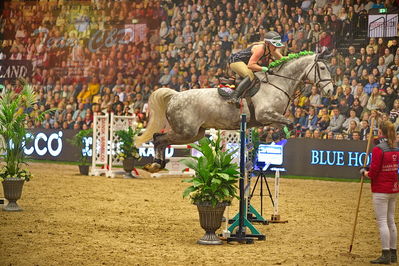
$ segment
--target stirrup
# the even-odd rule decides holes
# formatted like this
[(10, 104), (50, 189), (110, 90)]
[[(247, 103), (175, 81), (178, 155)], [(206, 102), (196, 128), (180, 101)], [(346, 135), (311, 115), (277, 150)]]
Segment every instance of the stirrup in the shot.
[(240, 98), (233, 97), (229, 99), (226, 101), (230, 104), (236, 104), (240, 102)]

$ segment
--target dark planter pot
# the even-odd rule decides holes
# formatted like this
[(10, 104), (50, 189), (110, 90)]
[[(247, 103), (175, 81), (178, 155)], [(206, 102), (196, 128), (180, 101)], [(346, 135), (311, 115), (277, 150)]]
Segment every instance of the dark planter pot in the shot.
[(198, 244), (209, 245), (219, 245), (223, 243), (215, 233), (216, 230), (220, 228), (222, 221), (223, 214), (225, 209), (229, 204), (227, 203), (219, 203), (214, 207), (209, 203), (196, 203), (199, 212), (200, 226), (204, 229), (206, 233), (201, 239), (197, 241)]
[(88, 175), (89, 173), (89, 167), (91, 166), (87, 165), (79, 165), (79, 170), (80, 174), (84, 175)]
[(5, 179), (2, 183), (3, 185), (4, 197), (8, 200), (9, 204), (2, 209), (5, 211), (22, 211), (22, 210), (18, 205), (16, 202), (21, 197), (23, 185), (25, 180), (17, 178), (7, 178), (9, 179)]
[(123, 160), (123, 168), (126, 173), (125, 177), (129, 178), (136, 177), (132, 175), (132, 172), (135, 167), (135, 163), (136, 159), (132, 157), (128, 157)]

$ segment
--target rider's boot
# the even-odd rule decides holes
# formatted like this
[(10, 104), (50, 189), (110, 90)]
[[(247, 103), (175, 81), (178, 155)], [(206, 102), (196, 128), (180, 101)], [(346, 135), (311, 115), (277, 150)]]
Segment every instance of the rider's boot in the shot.
[(240, 83), (231, 95), (231, 97), (228, 101), (228, 103), (234, 104), (238, 104), (240, 102), (240, 98), (241, 96), (244, 92), (251, 84), (252, 83), (249, 77), (245, 77)]

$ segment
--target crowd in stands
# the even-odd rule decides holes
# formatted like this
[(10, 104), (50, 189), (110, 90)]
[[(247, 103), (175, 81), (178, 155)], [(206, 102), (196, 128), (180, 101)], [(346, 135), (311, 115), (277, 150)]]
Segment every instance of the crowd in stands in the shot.
[[(336, 92), (330, 97), (321, 96), (317, 87), (309, 85), (295, 99), (285, 115), (293, 120), (295, 128), (289, 137), (341, 139), (366, 139), (373, 116), (379, 121), (389, 119), (399, 127), (399, 59), (398, 36), (390, 38), (368, 39), (362, 48), (351, 46), (341, 53), (336, 47), (342, 40), (354, 38), (354, 33), (367, 28), (367, 13), (374, 8), (395, 8), (396, 0), (377, 1), (357, 0), (228, 0), (109, 1), (87, 1), (89, 23), (81, 29), (70, 20), (76, 7), (67, 4), (57, 5), (58, 1), (48, 2), (6, 2), (2, 12), (1, 31), (3, 41), (0, 58), (33, 60), (34, 72), (31, 81), (37, 91), (39, 102), (31, 113), (31, 120), (27, 121), (28, 127), (63, 128), (81, 129), (90, 127), (94, 113), (113, 112), (117, 114), (135, 115), (140, 126), (145, 127), (147, 119), (147, 104), (150, 93), (160, 87), (169, 87), (179, 91), (219, 86), (219, 78), (232, 75), (228, 67), (228, 57), (254, 42), (260, 41), (270, 29), (280, 34), (285, 45), (281, 52), (285, 55), (305, 50), (320, 52), (327, 48), (331, 51), (330, 66)], [(108, 33), (115, 27), (131, 24), (134, 19), (148, 24), (144, 38), (125, 41), (107, 44), (104, 37), (102, 48), (92, 52), (89, 44), (98, 29)], [(40, 124), (34, 124), (34, 117), (44, 110), (57, 106), (57, 111)], [(263, 128), (264, 137), (270, 137), (275, 129)], [(21, 85), (5, 83), (16, 90)]]

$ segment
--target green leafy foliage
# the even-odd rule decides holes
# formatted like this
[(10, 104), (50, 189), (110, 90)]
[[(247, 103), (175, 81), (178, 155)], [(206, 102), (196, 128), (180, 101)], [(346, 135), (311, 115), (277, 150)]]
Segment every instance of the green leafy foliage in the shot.
[(119, 149), (119, 154), (118, 152), (119, 157), (123, 159), (125, 158), (132, 157), (136, 159), (140, 159), (139, 150), (135, 145), (135, 137), (139, 134), (140, 130), (141, 129), (133, 129), (129, 127), (127, 130), (120, 130), (116, 132), (116, 134), (119, 138), (121, 142)]
[(68, 140), (69, 142), (70, 143), (76, 147), (77, 147), (80, 152), (80, 165), (88, 165), (89, 163), (88, 159), (89, 159), (83, 152), (83, 150), (86, 146), (85, 141), (83, 141), (89, 137), (92, 137), (93, 133), (93, 129), (87, 129), (85, 130), (80, 130), (72, 139)]
[[(23, 149), (34, 140), (32, 138), (28, 133), (25, 127), (25, 122), (29, 114), (28, 114), (27, 110), (32, 109), (34, 104), (36, 103), (36, 95), (31, 86), (23, 80), (20, 80), (23, 87), (22, 92), (16, 93), (12, 90), (7, 90), (4, 95), (0, 99), (0, 135), (2, 138), (3, 143), (1, 148), (3, 153), (1, 156), (4, 160), (5, 164), (0, 171), (0, 181), (1, 181), (7, 178), (20, 178), (29, 181), (31, 175), (28, 171), (21, 168), (23, 164), (26, 164), (26, 157)], [(37, 119), (39, 122), (43, 120), (45, 114), (55, 110), (51, 109), (40, 114)]]
[(182, 163), (195, 171), (195, 175), (193, 178), (182, 181), (192, 184), (184, 190), (183, 197), (189, 197), (195, 203), (211, 203), (213, 207), (222, 202), (231, 202), (232, 198), (237, 197), (237, 180), (240, 178), (239, 173), (239, 168), (237, 164), (232, 162), (235, 151), (226, 151), (221, 143), (220, 130), (217, 136), (217, 141), (206, 138), (199, 140), (198, 144), (190, 144), (192, 147), (200, 152), (203, 156), (186, 158), (181, 160)]

